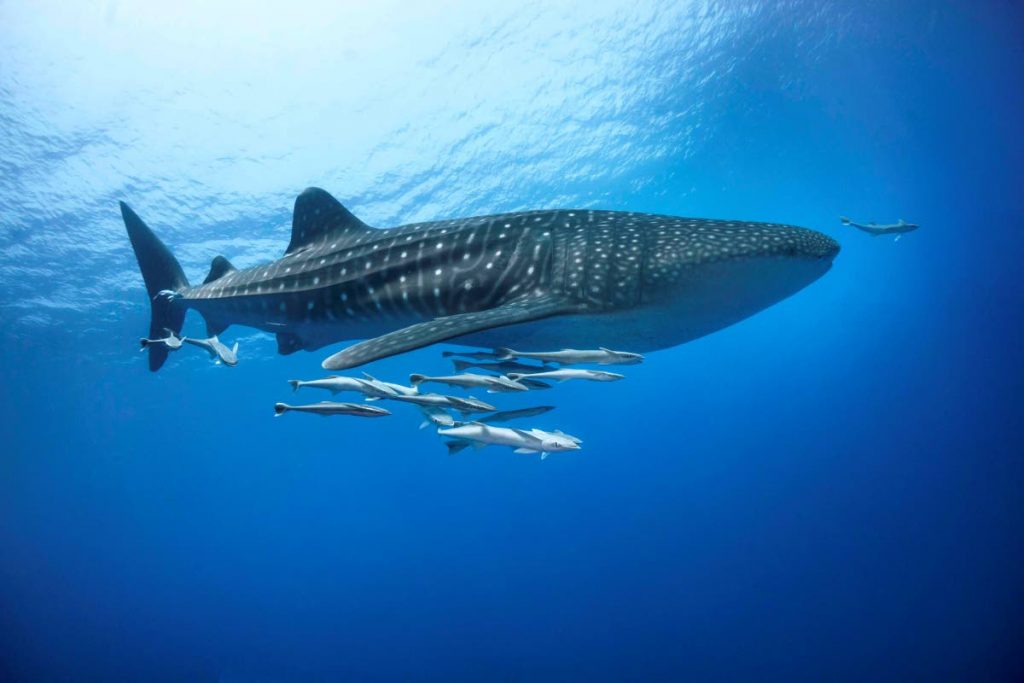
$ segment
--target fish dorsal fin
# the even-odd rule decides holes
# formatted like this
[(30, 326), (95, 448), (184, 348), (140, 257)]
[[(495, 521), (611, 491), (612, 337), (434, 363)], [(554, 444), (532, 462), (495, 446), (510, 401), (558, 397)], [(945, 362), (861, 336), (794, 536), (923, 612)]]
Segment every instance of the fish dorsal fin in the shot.
[(202, 284), (207, 284), (221, 278), (227, 274), (237, 270), (225, 256), (217, 255), (212, 261), (210, 270)]
[(578, 444), (582, 443), (582, 440), (576, 437), (557, 429), (552, 432), (555, 434), (566, 438)]
[(320, 188), (307, 188), (296, 199), (294, 209), (291, 240), (285, 253), (291, 254), (316, 244), (330, 240), (348, 243), (373, 230), (350, 212), (330, 194)]

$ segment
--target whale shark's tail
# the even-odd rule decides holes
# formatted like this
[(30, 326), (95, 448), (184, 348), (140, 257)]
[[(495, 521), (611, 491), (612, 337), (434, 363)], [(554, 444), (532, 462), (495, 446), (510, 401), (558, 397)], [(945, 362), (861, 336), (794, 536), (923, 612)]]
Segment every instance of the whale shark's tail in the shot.
[[(151, 320), (149, 338), (156, 339), (167, 330), (179, 335), (185, 316), (185, 308), (175, 303), (175, 294), (182, 288), (188, 286), (188, 282), (178, 262), (171, 252), (129, 206), (121, 201), (120, 206), (123, 219), (141, 271), (151, 303)], [(162, 344), (149, 344), (148, 348), (150, 371), (156, 371), (162, 366), (168, 355), (168, 348)]]

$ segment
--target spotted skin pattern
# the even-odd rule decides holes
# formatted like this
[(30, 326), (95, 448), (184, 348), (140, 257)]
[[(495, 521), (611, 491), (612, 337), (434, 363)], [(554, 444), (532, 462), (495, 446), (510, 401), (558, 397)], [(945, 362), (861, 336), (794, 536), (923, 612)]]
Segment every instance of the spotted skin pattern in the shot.
[[(385, 230), (366, 226), (323, 190), (310, 188), (296, 200), (292, 240), (284, 257), (266, 265), (235, 271), (221, 256), (213, 268), (220, 276), (204, 284), (179, 289), (175, 302), (201, 311), (214, 333), (229, 324), (242, 324), (277, 333), (281, 353), (317, 348), (346, 339), (371, 338), (342, 352), (341, 360), (325, 367), (346, 368), (436, 342), (561, 315), (594, 315), (651, 308), (678, 295), (697, 269), (728, 262), (776, 260), (826, 262), (823, 273), (839, 248), (828, 236), (806, 229), (776, 224), (699, 219), (597, 210), (543, 210), (413, 224)], [(605, 339), (589, 339), (590, 344), (608, 345)]]

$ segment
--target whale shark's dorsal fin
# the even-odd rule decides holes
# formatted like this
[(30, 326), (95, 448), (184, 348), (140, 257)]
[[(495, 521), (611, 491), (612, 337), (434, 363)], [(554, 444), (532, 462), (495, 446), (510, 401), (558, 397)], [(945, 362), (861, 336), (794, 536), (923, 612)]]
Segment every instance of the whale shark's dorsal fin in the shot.
[(291, 254), (315, 244), (331, 240), (337, 242), (346, 243), (363, 234), (374, 229), (362, 222), (326, 191), (311, 187), (303, 191), (296, 199), (294, 208), (291, 240), (285, 253)]
[(225, 256), (218, 255), (212, 261), (209, 273), (202, 284), (207, 284), (220, 278), (229, 273), (237, 270)]
[(538, 295), (522, 298), (488, 310), (457, 314), (409, 326), (387, 334), (355, 344), (327, 358), (321, 365), (326, 370), (341, 370), (359, 366), (378, 359), (402, 353), (442, 341), (493, 328), (536, 320), (559, 314), (579, 311), (577, 307), (561, 298), (548, 295)]

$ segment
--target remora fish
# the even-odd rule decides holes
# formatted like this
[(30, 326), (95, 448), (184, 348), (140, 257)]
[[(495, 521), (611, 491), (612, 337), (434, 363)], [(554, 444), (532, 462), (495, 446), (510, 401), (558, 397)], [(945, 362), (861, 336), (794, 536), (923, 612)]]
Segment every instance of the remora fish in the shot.
[[(175, 257), (123, 201), (121, 212), (145, 282), (152, 309), (150, 338), (166, 327), (179, 334), (187, 308), (195, 308), (204, 316), (210, 336), (238, 323), (277, 334), (279, 353), (316, 349), (342, 340), (367, 339), (326, 358), (324, 369), (341, 370), (450, 339), (469, 346), (573, 347), (601, 338), (607, 345), (645, 352), (681, 344), (737, 322), (798, 291), (826, 273), (839, 249), (835, 241), (819, 232), (783, 225), (592, 210), (541, 210), (414, 224), (383, 230), (366, 225), (323, 190), (310, 188), (298, 196), (294, 209), (291, 240), (281, 260), (238, 271), (222, 256), (215, 257), (204, 283), (191, 287)], [(149, 368), (157, 370), (168, 356), (166, 347), (149, 346)]]
[(559, 432), (546, 432), (538, 429), (526, 430), (503, 427), (495, 427), (476, 422), (469, 422), (450, 428), (437, 429), (437, 434), (454, 439), (448, 443), (449, 453), (455, 453), (467, 446), (467, 442), (483, 446), (490, 445), (503, 445), (512, 447), (516, 453), (541, 453), (543, 458), (550, 452), (579, 450), (581, 439)]
[(412, 403), (419, 406), (427, 406), (454, 409), (464, 414), (476, 412), (494, 412), (495, 407), (472, 397), (465, 398), (436, 394), (424, 394), (422, 395), (400, 395), (388, 396), (389, 399), (403, 402)]
[(538, 406), (528, 408), (503, 411), (498, 412), (478, 418), (476, 421), (481, 423), (490, 424), (509, 421), (539, 415), (554, 409), (554, 406)]
[(552, 379), (562, 382), (575, 379), (604, 382), (608, 382), (621, 380), (625, 377), (620, 374), (602, 371), (593, 370), (565, 368), (549, 371), (526, 374), (510, 373), (508, 378), (518, 381), (525, 379)]
[(315, 404), (296, 406), (280, 403), (275, 404), (275, 416), (279, 416), (286, 412), (293, 411), (317, 414), (322, 416), (339, 415), (350, 415), (364, 417), (382, 417), (392, 414), (384, 409), (362, 403), (345, 403), (324, 401)]
[(550, 352), (526, 352), (505, 348), (496, 349), (495, 353), (501, 354), (501, 359), (522, 359), (539, 360), (545, 363), (556, 363), (563, 366), (579, 364), (628, 365), (641, 363), (644, 359), (642, 355), (634, 353), (612, 350), (601, 347), (596, 350), (586, 350), (566, 349)]
[[(211, 358), (219, 359), (224, 365), (233, 367), (237, 365), (237, 353), (239, 346), (238, 341), (230, 349), (220, 341), (216, 335), (206, 339), (182, 338), (183, 342), (196, 346), (205, 350), (209, 353)], [(156, 348), (150, 345), (149, 349)]]
[(454, 426), (455, 422), (453, 418), (444, 408), (428, 405), (420, 405), (420, 409), (426, 419), (420, 424), (419, 428), (422, 429), (432, 424), (436, 426), (447, 427)]
[(485, 351), (477, 352), (460, 352), (444, 351), (442, 353), (442, 357), (447, 358), (457, 357), (470, 358), (476, 360), (495, 360), (501, 358), (501, 356), (494, 352)]
[(287, 380), (295, 392), (304, 387), (325, 389), (334, 394), (347, 391), (353, 391), (372, 396), (379, 396), (379, 390), (369, 385), (368, 381), (357, 378), (332, 375), (324, 378), (306, 381), (300, 380)]
[(505, 374), (511, 372), (515, 372), (526, 373), (551, 369), (550, 366), (541, 366), (530, 364), (521, 363), (514, 361), (503, 361), (494, 363), (490, 363), (477, 361), (467, 361), (459, 359), (453, 359), (452, 362), (454, 367), (457, 372), (464, 372), (465, 370), (474, 368), (485, 371), (500, 374)]
[(483, 388), (490, 393), (496, 393), (522, 391), (528, 391), (527, 386), (503, 376), (494, 376), (474, 374), (470, 373), (450, 376), (429, 376), (415, 373), (410, 375), (410, 383), (416, 387), (424, 383), (439, 383), (462, 388)]
[(169, 351), (179, 350), (182, 347), (184, 339), (175, 335), (172, 330), (166, 330), (167, 337), (156, 339), (152, 339), (144, 338), (140, 339), (140, 348), (144, 349), (154, 344), (162, 344)]
[(364, 372), (365, 382), (367, 386), (367, 400), (371, 401), (383, 398), (390, 398), (396, 395), (407, 396), (417, 395), (419, 392), (417, 387), (409, 387), (395, 383), (379, 380), (371, 375)]

